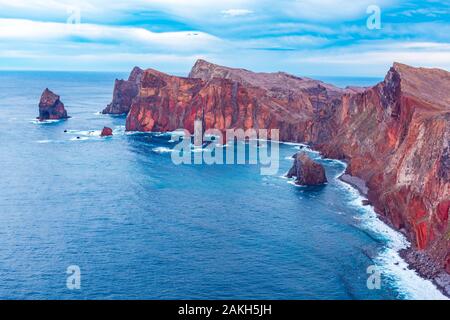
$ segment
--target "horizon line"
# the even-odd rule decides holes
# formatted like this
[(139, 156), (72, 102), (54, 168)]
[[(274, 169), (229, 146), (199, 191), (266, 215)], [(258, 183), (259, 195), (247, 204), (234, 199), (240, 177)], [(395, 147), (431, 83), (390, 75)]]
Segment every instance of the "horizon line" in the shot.
[[(81, 69), (77, 70), (67, 69), (66, 70), (62, 69), (1, 69), (0, 67), (0, 72), (50, 72), (61, 73), (65, 72), (67, 73), (71, 72), (76, 73), (106, 73), (104, 74), (113, 73), (130, 73), (132, 69), (128, 70), (113, 70), (109, 71), (103, 70), (85, 70)], [(338, 75), (334, 74), (324, 75), (300, 74), (294, 73), (290, 73), (290, 74), (303, 77), (309, 77), (315, 79), (322, 77), (350, 78), (355, 78), (378, 79), (383, 79), (384, 75), (377, 76), (373, 75)], [(171, 72), (161, 71), (170, 75), (183, 77), (187, 77), (190, 72)], [(277, 73), (275, 72), (267, 72), (270, 73)], [(277, 71), (280, 72), (286, 72), (284, 71)], [(143, 68), (144, 70), (149, 68)]]

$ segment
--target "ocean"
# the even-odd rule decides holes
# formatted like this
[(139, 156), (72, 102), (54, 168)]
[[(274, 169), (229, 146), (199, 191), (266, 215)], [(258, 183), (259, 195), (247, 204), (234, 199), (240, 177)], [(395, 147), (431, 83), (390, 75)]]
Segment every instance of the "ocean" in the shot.
[[(125, 117), (104, 115), (98, 113), (110, 102), (115, 78), (126, 78), (128, 74), (81, 72), (0, 72), (0, 155), (2, 174), (0, 183), (0, 299), (411, 299), (444, 298), (429, 281), (418, 277), (398, 255), (398, 250), (409, 245), (404, 237), (380, 221), (371, 208), (362, 206), (358, 192), (336, 178), (345, 170), (345, 163), (322, 158), (312, 150), (307, 150), (310, 155), (325, 166), (329, 184), (321, 187), (298, 187), (283, 176), (292, 164), (291, 156), (301, 148), (296, 144), (280, 143), (280, 172), (270, 176), (261, 176), (259, 165), (174, 165), (170, 157), (174, 144), (167, 135), (125, 133)], [(41, 123), (36, 121), (40, 95), (46, 87), (59, 94), (71, 118), (64, 121)], [(67, 284), (69, 266), (80, 267), (79, 289), (70, 288)], [(370, 85), (370, 79), (334, 79), (337, 85)], [(101, 139), (98, 134), (104, 125), (113, 128), (114, 137)], [(371, 286), (371, 279), (379, 280), (379, 286)]]

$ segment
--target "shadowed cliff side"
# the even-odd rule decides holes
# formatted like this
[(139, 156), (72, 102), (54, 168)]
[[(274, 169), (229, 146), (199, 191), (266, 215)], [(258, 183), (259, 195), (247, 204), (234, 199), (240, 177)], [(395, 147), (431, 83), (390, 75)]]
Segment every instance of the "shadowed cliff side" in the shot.
[(101, 112), (104, 114), (126, 114), (128, 113), (134, 98), (138, 95), (139, 91), (139, 87), (141, 80), (142, 75), (144, 71), (138, 67), (134, 67), (132, 71), (129, 76), (128, 80), (120, 80), (116, 79), (115, 82), (112, 102)]
[[(408, 260), (418, 267), (424, 264), (428, 265), (421, 273), (431, 278), (436, 277), (444, 269), (450, 273), (450, 231), (449, 224), (450, 188), (450, 157), (449, 150), (450, 128), (450, 73), (443, 70), (418, 68), (395, 63), (388, 73), (384, 81), (362, 93), (344, 95), (342, 108), (337, 120), (340, 129), (329, 143), (317, 146), (327, 157), (347, 159), (348, 163), (347, 173), (361, 178), (366, 181), (369, 188), (368, 197), (375, 206), (376, 211), (396, 228), (406, 233), (421, 254), (406, 253)], [(447, 295), (450, 289), (447, 284)]]
[[(133, 131), (171, 131), (182, 127), (192, 132), (194, 119), (203, 119), (205, 129), (251, 128), (280, 129), (280, 140), (310, 143), (327, 157), (347, 160), (348, 164), (347, 173), (360, 178), (367, 183), (369, 201), (373, 203), (377, 212), (389, 223), (406, 234), (417, 251), (409, 252), (407, 258), (424, 275), (431, 278), (441, 277), (443, 269), (450, 273), (450, 231), (448, 222), (450, 202), (450, 157), (449, 153), (450, 111), (450, 72), (437, 69), (415, 68), (397, 63), (390, 69), (384, 81), (370, 88), (340, 89), (316, 80), (293, 76), (282, 72), (274, 73), (254, 73), (248, 70), (229, 68), (198, 60), (188, 78), (172, 76), (150, 69), (143, 72), (138, 94), (133, 101), (127, 120), (126, 129)], [(446, 277), (440, 286), (450, 294), (450, 280)]]
[[(169, 131), (181, 128), (191, 130), (195, 119), (203, 119), (206, 127), (224, 130), (231, 128), (249, 128), (280, 129), (280, 139), (287, 141), (327, 141), (337, 128), (334, 121), (336, 111), (340, 109), (342, 95), (347, 91), (311, 79), (301, 78), (282, 73), (264, 73), (256, 74), (242, 69), (230, 69), (244, 72), (248, 81), (241, 77), (234, 77), (234, 72), (228, 72), (226, 78), (212, 77), (194, 77), (187, 78), (171, 76), (149, 68), (144, 73), (140, 86), (140, 92), (134, 101), (127, 119), (127, 131)], [(191, 76), (196, 75), (193, 68)]]

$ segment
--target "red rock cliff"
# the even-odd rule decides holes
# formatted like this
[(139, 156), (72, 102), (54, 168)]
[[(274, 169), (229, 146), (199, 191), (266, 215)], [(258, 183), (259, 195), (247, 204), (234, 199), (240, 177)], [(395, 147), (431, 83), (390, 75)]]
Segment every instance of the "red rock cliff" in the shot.
[(450, 196), (450, 150), (449, 146), (450, 118), (450, 73), (444, 70), (416, 68), (396, 63), (389, 71), (384, 81), (371, 88), (351, 88), (344, 90), (312, 79), (296, 77), (285, 73), (255, 73), (242, 69), (227, 68), (199, 60), (193, 68), (188, 78), (171, 76), (151, 69), (145, 71), (140, 82), (138, 94), (134, 100), (127, 118), (126, 129), (133, 131), (168, 131), (183, 128), (193, 131), (194, 119), (203, 119), (206, 128), (216, 128), (222, 130), (229, 128), (280, 128), (280, 139), (287, 141), (309, 142), (329, 157), (348, 160), (348, 173), (366, 181), (369, 188), (368, 196), (378, 212), (395, 227), (404, 231), (410, 238), (415, 248), (425, 253), (436, 270), (450, 270), (450, 239), (449, 218)]
[(361, 93), (343, 95), (343, 105), (338, 115), (339, 129), (329, 143), (318, 146), (328, 156), (348, 159), (349, 164), (347, 171), (352, 175), (357, 176), (366, 181), (369, 188), (369, 198), (375, 205), (376, 210), (397, 228), (406, 231), (416, 248), (425, 252), (434, 265), (444, 267), (450, 252), (449, 206), (450, 200), (450, 73), (443, 70), (418, 68), (395, 63), (383, 82)]
[(222, 68), (228, 71), (227, 76), (217, 77), (221, 74), (206, 75), (201, 78), (196, 76), (196, 67), (207, 63), (200, 60), (193, 69), (189, 78), (175, 77), (150, 69), (146, 70), (143, 74), (139, 93), (133, 103), (127, 119), (127, 131), (169, 131), (182, 128), (192, 131), (194, 119), (204, 119), (205, 127), (223, 130), (230, 128), (251, 128), (280, 129), (280, 139), (292, 141), (326, 141), (336, 129), (335, 112), (340, 109), (342, 95), (345, 91), (322, 82), (281, 73), (270, 74), (266, 73), (256, 74), (246, 70), (226, 68), (210, 64), (211, 68)]
[(112, 102), (101, 112), (104, 114), (126, 114), (128, 113), (134, 98), (138, 95), (139, 91), (139, 87), (141, 80), (143, 70), (138, 67), (135, 67), (130, 74), (128, 80), (120, 80), (116, 79), (115, 82)]

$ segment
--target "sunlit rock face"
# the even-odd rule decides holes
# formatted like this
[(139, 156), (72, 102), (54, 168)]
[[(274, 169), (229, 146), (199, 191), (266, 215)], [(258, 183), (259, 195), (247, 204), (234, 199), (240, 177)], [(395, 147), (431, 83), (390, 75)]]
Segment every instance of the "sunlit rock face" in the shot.
[(417, 68), (395, 63), (388, 73), (384, 81), (364, 92), (344, 95), (342, 106), (336, 120), (339, 125), (339, 129), (331, 141), (318, 146), (327, 156), (347, 159), (349, 163), (347, 172), (367, 181), (370, 201), (375, 204), (376, 211), (384, 216), (398, 229), (405, 230), (416, 249), (425, 250), (437, 265), (448, 268), (448, 257), (450, 252), (449, 215), (450, 191), (450, 156), (449, 152), (450, 126), (450, 73), (445, 70)]
[(348, 164), (347, 173), (363, 179), (369, 188), (368, 195), (377, 212), (396, 228), (405, 232), (413, 244), (414, 248), (424, 252), (439, 270), (449, 270), (450, 238), (449, 222), (450, 180), (450, 149), (449, 145), (450, 119), (450, 72), (437, 69), (415, 68), (397, 63), (389, 70), (384, 81), (370, 88), (353, 88), (341, 89), (312, 79), (293, 76), (282, 72), (274, 73), (256, 73), (242, 69), (226, 68), (199, 59), (186, 78), (172, 76), (150, 69), (144, 71), (138, 86), (140, 91), (133, 100), (126, 122), (126, 129), (130, 131), (170, 131), (183, 128), (193, 132), (194, 119), (202, 119), (205, 129), (251, 128), (280, 129), (280, 140), (309, 143), (328, 157), (347, 160)]
[[(222, 67), (199, 60), (187, 78), (171, 76), (151, 69), (145, 71), (141, 81), (139, 94), (134, 101), (127, 120), (127, 130), (136, 131), (165, 131), (183, 128), (192, 131), (194, 119), (203, 119), (205, 129), (212, 128), (223, 130), (233, 128), (280, 129), (280, 140), (291, 141), (326, 141), (336, 129), (333, 121), (335, 112), (339, 109), (344, 90), (310, 79), (297, 77), (283, 73), (255, 73), (245, 70)], [(209, 67), (212, 71), (206, 75), (203, 70)]]

